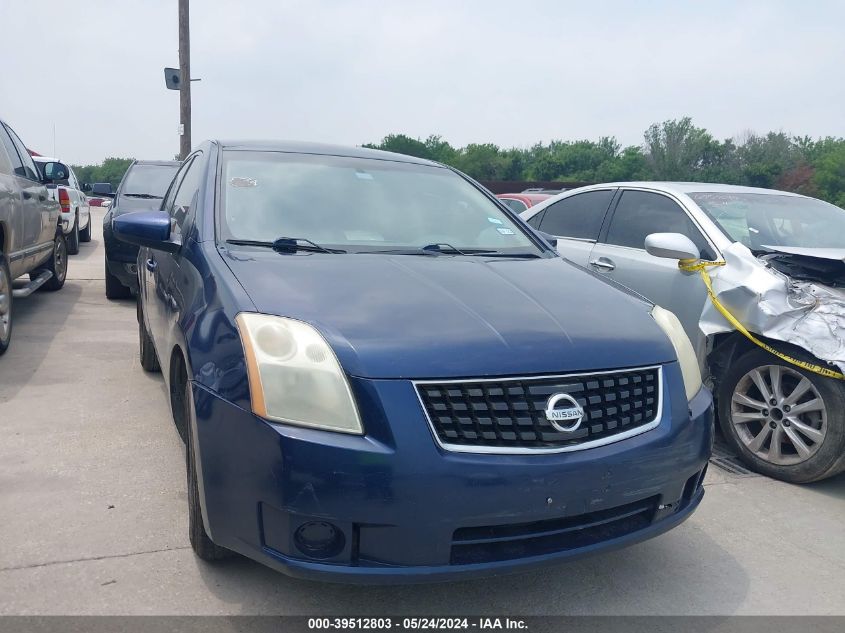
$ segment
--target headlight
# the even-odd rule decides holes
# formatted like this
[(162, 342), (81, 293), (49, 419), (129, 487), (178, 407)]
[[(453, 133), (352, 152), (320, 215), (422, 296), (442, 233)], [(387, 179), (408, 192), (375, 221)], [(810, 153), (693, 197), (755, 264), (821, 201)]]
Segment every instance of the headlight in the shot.
[(688, 401), (692, 399), (702, 387), (702, 380), (698, 362), (694, 349), (680, 322), (674, 313), (659, 306), (655, 305), (651, 313), (653, 317), (669, 338), (676, 352), (677, 358), (681, 369)]
[(257, 416), (280, 422), (346, 433), (363, 434), (363, 428), (349, 384), (332, 349), (318, 331), (308, 324), (293, 319), (254, 313), (241, 313), (235, 317), (245, 354), (250, 388), (252, 410)]

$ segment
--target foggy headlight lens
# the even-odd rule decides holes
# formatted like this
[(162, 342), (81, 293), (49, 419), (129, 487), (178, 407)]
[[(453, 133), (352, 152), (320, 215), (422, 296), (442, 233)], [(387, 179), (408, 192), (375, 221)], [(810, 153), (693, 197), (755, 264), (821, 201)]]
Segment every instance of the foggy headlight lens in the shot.
[(688, 401), (692, 399), (702, 387), (702, 380), (698, 362), (694, 349), (680, 322), (674, 313), (659, 306), (655, 305), (651, 313), (653, 318), (666, 334), (670, 340), (676, 352), (677, 358), (681, 369)]
[(316, 329), (303, 322), (282, 317), (252, 313), (239, 313), (236, 320), (244, 349), (249, 379), (252, 411), (257, 415), (273, 421), (347, 433), (362, 434), (363, 429), (354, 399), (347, 380), (332, 349)]

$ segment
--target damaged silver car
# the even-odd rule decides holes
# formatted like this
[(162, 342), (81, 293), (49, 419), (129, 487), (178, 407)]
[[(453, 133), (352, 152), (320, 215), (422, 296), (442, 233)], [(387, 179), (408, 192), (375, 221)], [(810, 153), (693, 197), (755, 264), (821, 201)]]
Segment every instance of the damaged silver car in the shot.
[[(725, 438), (748, 465), (759, 472), (790, 482), (805, 483), (829, 477), (845, 469), (845, 276), (845, 210), (816, 199), (785, 192), (727, 185), (647, 182), (604, 184), (568, 191), (527, 210), (522, 215), (534, 228), (558, 238), (558, 251), (568, 259), (624, 285), (675, 312), (696, 348), (703, 372), (717, 396), (719, 422)], [(707, 268), (717, 302), (749, 331), (750, 337), (738, 331), (711, 301), (699, 271), (681, 269), (678, 261), (695, 259), (720, 263)]]

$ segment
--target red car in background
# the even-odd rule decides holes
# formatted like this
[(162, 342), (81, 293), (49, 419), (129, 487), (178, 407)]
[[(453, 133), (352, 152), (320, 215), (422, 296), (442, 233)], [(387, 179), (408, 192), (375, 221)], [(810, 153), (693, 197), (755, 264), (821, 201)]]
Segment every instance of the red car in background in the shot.
[(496, 197), (499, 199), (516, 213), (520, 213), (537, 204), (560, 192), (559, 190), (527, 190), (520, 193), (510, 193), (496, 194)]

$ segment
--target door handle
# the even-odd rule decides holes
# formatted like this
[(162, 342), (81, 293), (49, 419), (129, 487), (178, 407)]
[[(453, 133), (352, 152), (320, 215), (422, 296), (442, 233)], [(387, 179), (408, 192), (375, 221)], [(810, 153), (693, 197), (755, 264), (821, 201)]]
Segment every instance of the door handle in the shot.
[(600, 271), (605, 272), (609, 272), (615, 270), (615, 264), (609, 259), (605, 257), (600, 257), (600, 258), (592, 260), (589, 262), (592, 266)]
[(146, 262), (146, 267), (148, 271), (153, 272), (155, 271), (157, 267), (157, 263), (155, 260), (151, 259), (147, 259)]

